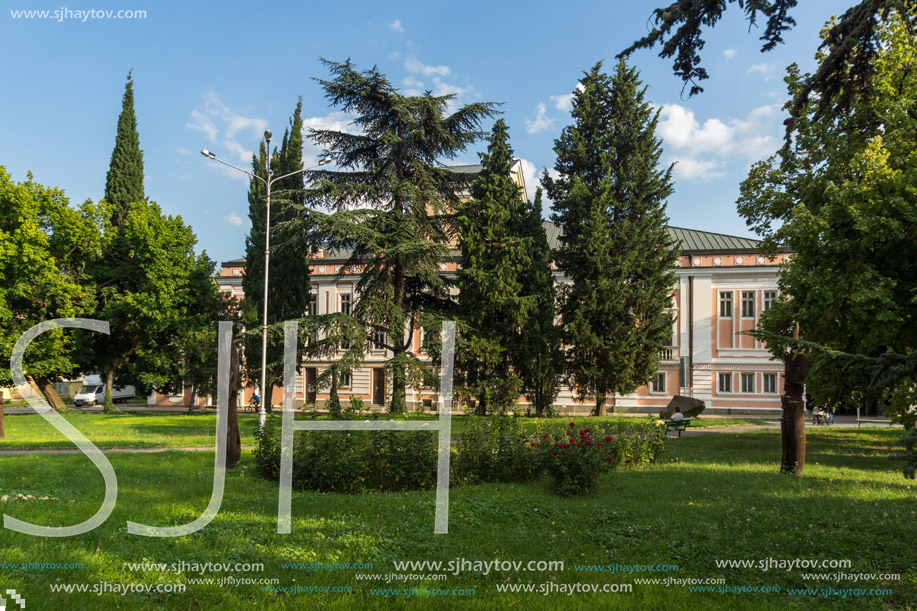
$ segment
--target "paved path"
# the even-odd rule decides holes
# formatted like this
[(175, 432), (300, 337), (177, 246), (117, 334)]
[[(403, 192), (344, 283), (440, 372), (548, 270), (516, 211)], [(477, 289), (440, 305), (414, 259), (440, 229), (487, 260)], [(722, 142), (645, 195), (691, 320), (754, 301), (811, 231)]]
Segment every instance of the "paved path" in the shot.
[[(144, 448), (122, 447), (98, 447), (105, 453), (159, 453), (171, 451), (214, 451), (215, 447), (162, 447)], [(7, 455), (19, 455), (42, 454), (54, 455), (57, 454), (81, 454), (82, 450), (75, 448), (40, 448), (20, 449), (0, 450), (0, 456)], [(241, 445), (242, 450), (251, 450), (257, 446), (249, 445)]]

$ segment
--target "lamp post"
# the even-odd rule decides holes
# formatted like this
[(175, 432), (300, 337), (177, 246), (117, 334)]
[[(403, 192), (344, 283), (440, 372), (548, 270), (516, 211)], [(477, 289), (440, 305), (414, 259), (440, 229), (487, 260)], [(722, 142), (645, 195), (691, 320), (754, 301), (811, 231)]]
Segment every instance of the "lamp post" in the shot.
[(266, 389), (266, 372), (268, 316), (268, 301), (270, 242), (270, 215), (271, 187), (273, 183), (283, 179), (321, 166), (329, 163), (333, 160), (329, 157), (322, 158), (318, 164), (273, 178), (270, 167), (271, 155), (270, 148), (271, 132), (267, 130), (263, 133), (267, 146), (266, 179), (251, 172), (220, 159), (213, 153), (205, 148), (200, 152), (204, 156), (248, 175), (253, 179), (260, 180), (266, 187), (266, 207), (264, 285), (263, 308), (262, 343), (261, 389), (262, 397), (259, 407), (259, 429), (263, 429), (266, 421), (266, 408), (265, 403), (270, 400), (271, 393)]

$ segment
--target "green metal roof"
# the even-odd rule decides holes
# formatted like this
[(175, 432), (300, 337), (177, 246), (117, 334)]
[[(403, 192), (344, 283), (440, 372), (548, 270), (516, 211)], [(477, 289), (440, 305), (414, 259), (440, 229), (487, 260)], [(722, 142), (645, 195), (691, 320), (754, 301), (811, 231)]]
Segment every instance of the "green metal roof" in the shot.
[[(671, 238), (680, 244), (681, 251), (686, 254), (703, 253), (720, 253), (740, 251), (744, 252), (751, 251), (757, 252), (760, 246), (760, 241), (755, 239), (690, 229), (668, 226), (667, 230)], [(563, 233), (560, 226), (550, 221), (543, 221), (549, 244), (553, 248), (558, 248), (560, 244), (559, 237)]]

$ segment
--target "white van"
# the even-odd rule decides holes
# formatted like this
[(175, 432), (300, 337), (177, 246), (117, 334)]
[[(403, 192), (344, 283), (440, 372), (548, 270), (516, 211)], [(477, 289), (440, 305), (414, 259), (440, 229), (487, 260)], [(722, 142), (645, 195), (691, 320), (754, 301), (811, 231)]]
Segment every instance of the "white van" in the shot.
[[(89, 375), (84, 378), (82, 386), (77, 394), (73, 398), (73, 402), (76, 407), (86, 406), (90, 406), (104, 403), (105, 395), (105, 385), (100, 376), (96, 375)], [(121, 387), (114, 385), (112, 391), (112, 402), (121, 402), (134, 398), (136, 394), (134, 386), (127, 386)]]

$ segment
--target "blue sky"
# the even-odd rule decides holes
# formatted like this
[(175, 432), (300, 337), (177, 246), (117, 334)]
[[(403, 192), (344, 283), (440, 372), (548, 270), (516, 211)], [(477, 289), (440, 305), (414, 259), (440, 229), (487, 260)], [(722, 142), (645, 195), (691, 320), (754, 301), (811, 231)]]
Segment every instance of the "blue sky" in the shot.
[[(217, 262), (242, 255), (247, 228), (247, 178), (204, 159), (197, 151), (206, 147), (232, 163), (247, 167), (265, 126), (279, 139), (301, 94), (307, 125), (347, 129), (347, 118), (326, 103), (313, 77), (327, 77), (317, 58), (352, 59), (360, 69), (376, 64), (400, 89), (458, 93), (459, 101), (500, 101), (516, 155), (525, 160), (530, 190), (543, 167), (553, 167), (553, 140), (570, 121), (568, 101), (581, 73), (602, 58), (611, 70), (614, 55), (646, 31), (651, 9), (665, 0), (638, 2), (371, 2), (182, 3), (135, 0), (68, 5), (26, 0), (9, 0), (0, 16), (0, 42), (5, 70), (0, 107), (0, 163), (19, 181), (31, 170), (38, 182), (64, 188), (73, 203), (102, 197), (127, 70), (134, 69), (136, 109), (146, 172), (146, 194), (169, 214), (179, 215), (196, 230), (200, 246)], [(631, 58), (649, 87), (648, 98), (662, 109), (660, 128), (667, 163), (677, 161), (675, 190), (667, 209), (673, 225), (739, 235), (750, 235), (734, 207), (739, 185), (751, 163), (777, 150), (782, 134), (785, 67), (794, 61), (811, 71), (820, 28), (832, 14), (843, 12), (854, 0), (803, 2), (793, 14), (798, 23), (780, 48), (762, 55), (756, 29), (750, 33), (736, 6), (709, 36), (702, 57), (710, 76), (703, 94), (686, 100), (670, 65), (653, 51), (640, 51)], [(122, 19), (69, 17), (84, 10), (146, 10), (146, 18)], [(72, 11), (64, 20), (13, 18), (12, 10)], [(455, 162), (476, 163), (482, 143)], [(313, 162), (320, 152), (307, 148), (306, 163)]]

